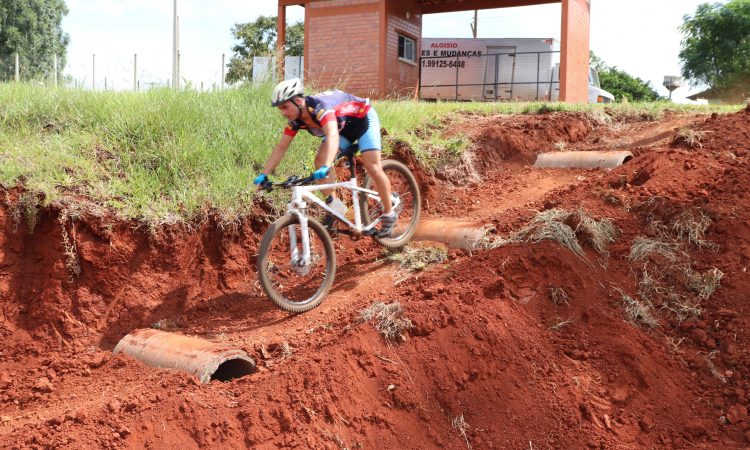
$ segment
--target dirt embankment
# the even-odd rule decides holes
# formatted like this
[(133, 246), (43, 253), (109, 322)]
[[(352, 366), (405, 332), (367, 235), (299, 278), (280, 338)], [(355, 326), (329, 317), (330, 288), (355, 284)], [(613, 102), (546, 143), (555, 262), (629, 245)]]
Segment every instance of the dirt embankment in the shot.
[[(584, 254), (580, 256), (554, 242), (513, 244), (472, 254), (452, 251), (448, 263), (408, 277), (380, 259), (380, 250), (369, 242), (336, 241), (341, 266), (332, 293), (320, 308), (296, 317), (274, 309), (257, 288), (252, 263), (262, 222), (222, 229), (213, 221), (152, 234), (134, 224), (83, 217), (72, 219), (55, 207), (27, 215), (20, 192), (10, 191), (0, 214), (0, 328), (4, 341), (0, 361), (0, 440), (3, 447), (136, 448), (249, 446), (263, 448), (687, 448), (744, 448), (749, 439), (750, 364), (747, 296), (750, 291), (750, 200), (742, 187), (750, 182), (748, 165), (750, 111), (713, 117), (668, 116), (662, 121), (606, 126), (570, 113), (485, 119), (472, 133), (484, 183), (450, 187), (424, 176), (435, 191), (429, 213), (490, 222), (505, 237), (532, 221), (537, 211), (582, 210), (594, 218), (611, 218), (620, 232), (607, 251), (597, 252), (579, 229)], [(232, 344), (253, 354), (262, 369), (257, 374), (230, 382), (199, 386), (185, 374), (147, 368), (127, 357), (109, 355), (114, 342), (131, 329), (151, 325)], [(526, 166), (537, 151), (626, 148), (638, 155), (630, 164), (609, 172), (548, 170), (538, 172)], [(413, 325), (403, 343), (387, 343), (359, 313), (376, 301), (399, 301)], [(680, 127), (699, 132), (692, 146), (672, 140)]]

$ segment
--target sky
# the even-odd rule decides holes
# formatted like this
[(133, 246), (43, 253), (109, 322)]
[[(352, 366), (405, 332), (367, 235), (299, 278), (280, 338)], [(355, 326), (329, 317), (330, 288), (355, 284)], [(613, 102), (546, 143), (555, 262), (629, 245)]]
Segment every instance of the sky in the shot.
[[(142, 86), (164, 83), (171, 78), (172, 26), (173, 0), (66, 0), (70, 13), (63, 19), (62, 28), (70, 37), (65, 73), (87, 87), (91, 87), (94, 69), (97, 89), (103, 89), (106, 81), (108, 89), (133, 89), (134, 54), (137, 54), (138, 78)], [(608, 64), (650, 82), (662, 96), (669, 93), (662, 85), (664, 75), (680, 75), (680, 66), (678, 56), (682, 36), (679, 31), (684, 15), (694, 13), (698, 5), (707, 0), (591, 0), (591, 49)], [(251, 22), (261, 15), (276, 15), (277, 0), (178, 0), (178, 14), (180, 18), (181, 75), (196, 88), (208, 89), (220, 83), (222, 54), (229, 61), (234, 43), (230, 29), (237, 23)], [(556, 4), (479, 11), (478, 38), (504, 37), (560, 38), (560, 6)], [(423, 15), (423, 37), (471, 37), (470, 23), (473, 19), (473, 12)], [(287, 7), (287, 19), (290, 24), (304, 18), (304, 7)], [(674, 92), (675, 101), (685, 101), (684, 97), (701, 89), (686, 86)]]

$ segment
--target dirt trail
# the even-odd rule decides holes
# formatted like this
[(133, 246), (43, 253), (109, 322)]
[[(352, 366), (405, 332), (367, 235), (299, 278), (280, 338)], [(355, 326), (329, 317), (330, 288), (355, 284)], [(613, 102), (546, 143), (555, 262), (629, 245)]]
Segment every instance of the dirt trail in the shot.
[[(749, 199), (741, 188), (750, 181), (747, 164), (750, 112), (715, 117), (668, 115), (659, 121), (601, 124), (577, 114), (482, 118), (470, 132), (475, 160), (456, 171), (477, 174), (483, 181), (452, 184), (433, 180), (425, 216), (491, 224), (503, 237), (525, 226), (539, 210), (582, 209), (595, 218), (611, 217), (621, 233), (606, 255), (597, 254), (584, 238), (583, 257), (555, 243), (515, 244), (481, 252), (450, 251), (448, 260), (423, 272), (409, 273), (384, 259), (380, 249), (370, 241), (336, 240), (339, 267), (333, 291), (320, 307), (302, 315), (290, 315), (274, 308), (259, 290), (251, 264), (264, 222), (247, 222), (231, 230), (209, 221), (189, 230), (175, 227), (152, 236), (130, 225), (85, 216), (77, 221), (64, 220), (59, 207), (42, 211), (32, 234), (17, 205), (19, 191), (9, 191), (0, 213), (0, 329), (0, 447), (125, 448), (217, 448), (236, 447), (279, 448), (687, 448), (744, 448), (750, 440), (747, 404), (750, 396), (746, 295), (750, 290), (746, 267), (750, 261)], [(148, 368), (125, 356), (111, 357), (113, 344), (131, 329), (150, 326), (228, 343), (248, 351), (259, 362), (259, 373), (227, 383), (215, 382), (201, 386), (184, 373)], [(703, 246), (692, 241), (679, 244), (691, 269), (648, 255), (647, 264), (630, 260), (631, 246), (638, 237), (666, 238), (687, 210), (710, 219)], [(613, 145), (637, 154), (630, 164), (611, 171), (530, 169), (534, 153), (553, 149), (611, 149)], [(400, 302), (413, 326), (402, 343), (386, 342), (359, 313), (376, 302)], [(624, 320), (625, 298), (637, 298), (648, 269), (671, 294), (652, 296), (657, 327), (636, 326)], [(674, 300), (696, 298), (681, 276), (710, 273), (715, 268), (722, 272), (721, 287), (698, 303), (701, 315), (677, 318)], [(684, 126), (706, 131), (699, 149), (672, 143), (674, 130)], [(65, 252), (63, 230), (76, 245), (75, 259)], [(566, 294), (561, 302), (550, 296), (553, 288)]]

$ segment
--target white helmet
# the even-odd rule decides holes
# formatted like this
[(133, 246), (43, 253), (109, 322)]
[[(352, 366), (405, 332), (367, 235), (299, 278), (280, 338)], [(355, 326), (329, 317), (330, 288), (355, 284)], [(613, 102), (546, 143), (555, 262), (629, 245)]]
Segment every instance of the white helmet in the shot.
[(272, 106), (276, 107), (283, 103), (296, 97), (304, 95), (304, 89), (302, 81), (298, 78), (287, 80), (280, 83), (275, 87), (272, 96)]

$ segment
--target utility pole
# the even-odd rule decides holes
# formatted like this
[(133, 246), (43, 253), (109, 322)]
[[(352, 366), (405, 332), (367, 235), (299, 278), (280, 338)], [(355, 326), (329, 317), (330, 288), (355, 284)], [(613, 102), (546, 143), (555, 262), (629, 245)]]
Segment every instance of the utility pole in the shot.
[(176, 80), (178, 76), (177, 72), (178, 68), (178, 28), (177, 5), (177, 0), (173, 0), (173, 42), (172, 75), (172, 80), (171, 85), (175, 87), (177, 86)]
[(137, 82), (137, 54), (138, 53), (134, 54), (134, 62), (133, 83), (133, 88), (136, 93), (138, 91)]
[(474, 20), (472, 24), (470, 25), (472, 30), (473, 38), (477, 38), (478, 15), (478, 10), (475, 10), (474, 15)]
[(222, 54), (222, 58), (221, 77), (221, 87), (222, 91), (224, 89), (225, 77), (225, 54)]
[(53, 57), (53, 86), (57, 88), (57, 82), (58, 82), (57, 78), (58, 66), (58, 59), (56, 53)]
[(15, 57), (15, 81), (17, 84), (20, 80), (19, 60), (19, 54), (20, 53), (16, 52)]
[(96, 90), (96, 86), (95, 79), (96, 81), (95, 74), (95, 54), (92, 54), (92, 89), (95, 90)]

